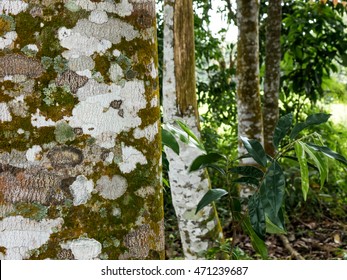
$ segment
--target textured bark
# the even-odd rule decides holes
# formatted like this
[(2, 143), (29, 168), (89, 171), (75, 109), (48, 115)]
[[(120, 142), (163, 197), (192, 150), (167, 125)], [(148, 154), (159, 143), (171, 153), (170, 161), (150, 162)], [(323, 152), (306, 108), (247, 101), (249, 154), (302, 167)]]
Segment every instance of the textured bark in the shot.
[[(237, 17), (239, 33), (237, 47), (237, 105), (238, 115), (239, 157), (247, 153), (240, 140), (240, 136), (246, 137), (250, 139), (255, 139), (263, 143), (263, 127), (259, 83), (259, 28), (258, 24), (259, 4), (259, 0), (237, 0)], [(255, 164), (255, 162), (249, 158), (241, 160), (241, 164)], [(241, 186), (241, 196), (246, 196), (249, 191), (245, 186)]]
[(280, 72), (281, 50), (280, 42), (282, 14), (281, 0), (269, 0), (268, 7), (268, 14), (266, 26), (266, 48), (265, 69), (264, 92), (263, 112), (264, 132), (264, 146), (267, 153), (273, 156), (275, 153), (275, 149), (272, 143), (273, 135), (278, 119), (279, 112), (278, 107), (278, 103), (280, 84)]
[(0, 135), (0, 259), (158, 259), (164, 257), (163, 210), (161, 179), (161, 159), (160, 114), (158, 93), (157, 48), (154, 0), (93, 1), (89, 0), (68, 1), (64, 0), (26, 1), (5, 0), (0, 2)]
[[(182, 120), (189, 125), (195, 134), (199, 136), (199, 127), (195, 85), (194, 33), (192, 0), (167, 0), (164, 9), (164, 60), (163, 83), (163, 114), (165, 123), (172, 123), (176, 119)], [(206, 170), (189, 173), (188, 169), (194, 159), (202, 152), (198, 149), (180, 142), (180, 156), (177, 155), (169, 149), (165, 149), (170, 164), (169, 177), (173, 203), (178, 220), (180, 233), (185, 256), (188, 259), (197, 259), (204, 258), (204, 253), (217, 241), (223, 239), (222, 231), (214, 205), (206, 207), (195, 216), (195, 211), (198, 203), (203, 196), (210, 188), (209, 178)]]

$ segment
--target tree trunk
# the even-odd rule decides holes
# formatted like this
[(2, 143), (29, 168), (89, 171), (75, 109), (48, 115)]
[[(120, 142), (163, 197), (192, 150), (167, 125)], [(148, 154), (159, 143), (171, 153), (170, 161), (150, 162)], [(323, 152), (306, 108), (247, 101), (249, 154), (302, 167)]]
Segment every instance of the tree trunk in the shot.
[[(258, 24), (259, 4), (259, 0), (237, 0), (237, 17), (239, 33), (237, 47), (237, 107), (238, 113), (239, 157), (247, 153), (240, 140), (240, 136), (246, 137), (250, 139), (255, 139), (263, 143), (263, 128), (260, 96), (259, 83), (259, 28)], [(248, 158), (241, 160), (241, 164), (254, 164), (255, 162)], [(241, 187), (241, 196), (246, 196), (249, 191), (246, 187)]]
[(268, 9), (268, 14), (266, 26), (266, 47), (265, 70), (264, 92), (263, 111), (264, 133), (264, 144), (266, 152), (272, 156), (275, 154), (275, 148), (272, 143), (274, 130), (277, 124), (279, 112), (278, 111), (278, 104), (280, 84), (280, 72), (281, 50), (281, 46), (280, 42), (282, 18), (281, 13), (282, 8), (281, 5), (282, 0), (269, 0)]
[(55, 0), (13, 1), (5, 0), (0, 3), (0, 134), (0, 259), (158, 259), (164, 257), (162, 189), (160, 168), (161, 162), (160, 115), (158, 97), (156, 26), (154, 0), (93, 1), (89, 0), (77, 1)]
[[(163, 114), (165, 123), (172, 123), (176, 119), (182, 120), (189, 125), (195, 134), (199, 136), (199, 126), (195, 84), (194, 28), (192, 2), (191, 0), (167, 0), (164, 9), (164, 58), (163, 81)], [(181, 239), (185, 257), (189, 259), (197, 259), (204, 258), (204, 253), (217, 241), (223, 239), (222, 231), (214, 205), (206, 207), (195, 216), (195, 211), (198, 203), (203, 196), (210, 188), (209, 178), (206, 170), (189, 173), (188, 169), (195, 158), (201, 154), (200, 150), (180, 142), (180, 156), (177, 155), (169, 149), (165, 150), (170, 164), (169, 177), (173, 203), (178, 220)]]

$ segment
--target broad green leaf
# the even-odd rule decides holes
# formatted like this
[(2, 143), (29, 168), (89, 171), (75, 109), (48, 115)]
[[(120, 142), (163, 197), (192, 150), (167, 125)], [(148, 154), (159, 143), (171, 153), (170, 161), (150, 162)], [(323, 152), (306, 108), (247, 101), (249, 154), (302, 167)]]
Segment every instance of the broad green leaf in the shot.
[(331, 115), (332, 114), (318, 113), (317, 114), (313, 114), (308, 116), (305, 122), (309, 125), (316, 125), (327, 122)]
[(206, 167), (214, 169), (220, 173), (224, 176), (226, 176), (226, 173), (224, 169), (215, 164), (205, 164), (207, 165), (202, 165), (201, 168), (208, 168)]
[(266, 167), (267, 163), (267, 157), (265, 152), (262, 146), (257, 140), (252, 140), (254, 139), (249, 140), (248, 138), (240, 136), (242, 137), (240, 137), (246, 149), (253, 159), (259, 164), (265, 167)]
[(303, 130), (308, 127), (312, 125), (316, 125), (321, 124), (327, 122), (331, 115), (332, 114), (318, 113), (317, 114), (309, 115), (305, 121), (306, 122), (298, 123), (298, 124), (294, 126), (293, 130), (291, 131), (290, 138), (293, 139)]
[(268, 257), (268, 251), (265, 243), (256, 233), (252, 227), (251, 223), (249, 218), (248, 217), (244, 219), (243, 218), (241, 225), (246, 234), (248, 234), (251, 240), (251, 243), (255, 251), (259, 254), (260, 254), (263, 259), (267, 259)]
[(210, 189), (203, 197), (198, 204), (197, 207), (195, 214), (196, 214), (202, 209), (206, 206), (213, 202), (217, 200), (228, 193), (226, 190), (222, 189)]
[(265, 216), (264, 209), (262, 204), (262, 200), (260, 198), (258, 193), (256, 193), (250, 197), (248, 202), (248, 206), (250, 221), (252, 226), (254, 230), (261, 239), (264, 240), (265, 238), (266, 227), (265, 220)]
[(331, 158), (335, 159), (342, 163), (347, 165), (347, 159), (343, 156), (331, 150), (327, 147), (323, 146), (319, 146), (311, 143), (307, 143), (307, 145), (308, 145), (315, 150), (320, 152)]
[(225, 160), (225, 158), (223, 155), (216, 153), (212, 153), (205, 155), (201, 155), (196, 158), (192, 163), (190, 167), (189, 172), (195, 171), (197, 170), (206, 167), (208, 163), (209, 164), (215, 163), (220, 160)]
[(266, 223), (266, 232), (272, 234), (286, 234), (286, 231), (281, 227), (280, 227), (271, 221), (267, 215), (265, 215)]
[(295, 145), (295, 150), (298, 160), (300, 166), (301, 180), (301, 184), (304, 200), (306, 201), (309, 188), (309, 175), (307, 161), (304, 149), (300, 142), (296, 142)]
[(163, 145), (164, 145), (172, 149), (175, 153), (179, 155), (179, 145), (176, 139), (173, 134), (169, 131), (165, 129), (162, 129), (162, 141)]
[(312, 148), (304, 143), (301, 143), (301, 144), (305, 151), (314, 162), (315, 164), (318, 168), (320, 175), (321, 186), (322, 188), (327, 177), (328, 171), (328, 167), (326, 162), (324, 158), (323, 158)]
[(288, 114), (280, 118), (275, 129), (273, 139), (273, 143), (276, 148), (278, 148), (278, 146), (281, 141), (285, 136), (290, 128), (292, 124), (293, 118), (293, 114), (291, 113)]
[(256, 187), (259, 187), (259, 183), (258, 179), (257, 179), (253, 177), (240, 177), (240, 178), (233, 180), (233, 182), (238, 183), (247, 184), (252, 185)]
[(264, 174), (261, 170), (253, 166), (239, 166), (231, 168), (228, 170), (232, 173), (235, 173), (240, 175), (252, 177), (258, 178), (262, 178)]
[(278, 214), (282, 206), (285, 189), (285, 177), (281, 168), (279, 164), (275, 161), (273, 161), (266, 174), (262, 184), (260, 188), (260, 198), (262, 202), (263, 208), (264, 206), (264, 211), (271, 221), (278, 227), (283, 227), (283, 225), (278, 218)]

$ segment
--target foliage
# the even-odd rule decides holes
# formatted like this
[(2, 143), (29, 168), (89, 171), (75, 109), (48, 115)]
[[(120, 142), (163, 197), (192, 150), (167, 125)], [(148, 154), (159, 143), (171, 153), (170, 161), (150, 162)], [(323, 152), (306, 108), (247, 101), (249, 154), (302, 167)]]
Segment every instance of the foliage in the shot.
[[(291, 114), (283, 116), (279, 121), (274, 134), (274, 140), (275, 146), (279, 146), (277, 153), (273, 158), (266, 154), (261, 144), (255, 140), (251, 140), (246, 138), (241, 139), (248, 153), (247, 157), (252, 157), (257, 164), (256, 166), (238, 166), (230, 168), (228, 159), (216, 153), (198, 157), (192, 164), (191, 170), (216, 165), (218, 160), (224, 162), (224, 168), (221, 172), (226, 179), (226, 184), (228, 188), (228, 193), (233, 192), (230, 188), (235, 187), (235, 183), (242, 183), (250, 186), (254, 189), (254, 193), (248, 200), (248, 211), (244, 216), (241, 212), (241, 207), (235, 204), (237, 197), (228, 196), (230, 205), (230, 214), (236, 223), (240, 223), (246, 233), (250, 235), (253, 247), (264, 258), (266, 258), (266, 253), (264, 240), (266, 232), (273, 233), (282, 234), (286, 232), (284, 216), (284, 197), (286, 189), (286, 178), (281, 166), (282, 159), (289, 155), (298, 162), (301, 175), (301, 187), (304, 200), (306, 200), (309, 192), (309, 165), (315, 168), (319, 171), (321, 186), (327, 178), (328, 166), (326, 162), (326, 156), (347, 165), (347, 161), (345, 157), (333, 151), (321, 143), (321, 137), (317, 132), (302, 134), (310, 127), (327, 122), (330, 115), (321, 113), (317, 114), (309, 115), (304, 122), (298, 123), (292, 127), (292, 120), (293, 118)], [(197, 208), (197, 211), (201, 210), (207, 204), (221, 198), (226, 193), (221, 190), (217, 189), (206, 194), (200, 202)], [(282, 146), (280, 145), (286, 137), (287, 144)], [(239, 178), (233, 181), (234, 174)]]

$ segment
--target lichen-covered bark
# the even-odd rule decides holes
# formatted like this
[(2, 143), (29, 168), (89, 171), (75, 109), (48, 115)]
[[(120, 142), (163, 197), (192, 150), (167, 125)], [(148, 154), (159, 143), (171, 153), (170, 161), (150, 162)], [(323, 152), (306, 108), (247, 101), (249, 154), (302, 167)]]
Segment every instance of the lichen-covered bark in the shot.
[(282, 14), (281, 0), (269, 0), (268, 5), (268, 14), (266, 26), (266, 47), (265, 68), (264, 91), (263, 111), (264, 133), (264, 146), (267, 153), (273, 156), (275, 153), (275, 149), (272, 143), (273, 133), (277, 123), (279, 114), (278, 109), (278, 103), (280, 84), (280, 72), (281, 50), (281, 45), (280, 43)]
[(161, 163), (160, 114), (158, 98), (157, 50), (155, 14), (155, 0), (94, 1), (90, 0), (2, 0), (0, 4), (0, 259), (158, 259), (164, 257), (162, 190), (161, 185)]
[[(263, 143), (263, 127), (259, 83), (259, 28), (258, 24), (259, 4), (259, 0), (237, 0), (237, 17), (238, 25), (237, 62), (237, 99), (238, 121), (238, 127), (239, 145), (238, 149), (239, 157), (247, 153), (240, 140), (240, 136), (247, 137), (250, 139), (256, 139)], [(240, 196), (247, 196), (250, 190), (243, 185), (241, 188)], [(240, 164), (256, 164), (249, 158), (242, 159)]]
[[(196, 134), (199, 135), (199, 128), (197, 104), (195, 88), (195, 72), (194, 39), (192, 0), (167, 0), (164, 7), (164, 60), (163, 83), (163, 114), (165, 123), (172, 123), (176, 119), (184, 120)], [(169, 177), (173, 203), (178, 220), (179, 227), (185, 258), (190, 259), (197, 259), (204, 258), (204, 253), (218, 241), (223, 239), (220, 223), (214, 206), (207, 206), (195, 216), (195, 211), (198, 203), (211, 186), (206, 169), (189, 174), (188, 169), (194, 159), (202, 152), (198, 149), (180, 142), (180, 155), (175, 154), (171, 149), (165, 149), (170, 164)]]

